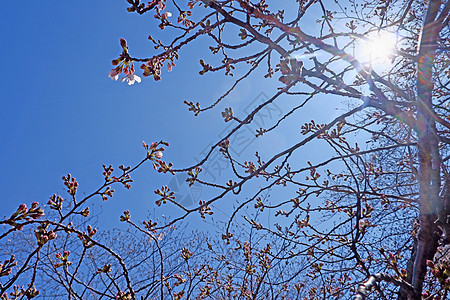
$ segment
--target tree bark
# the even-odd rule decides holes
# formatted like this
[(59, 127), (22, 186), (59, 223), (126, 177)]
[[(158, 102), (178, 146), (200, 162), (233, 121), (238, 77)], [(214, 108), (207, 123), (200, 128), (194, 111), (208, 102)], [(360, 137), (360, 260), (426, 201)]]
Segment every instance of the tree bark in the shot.
[[(416, 256), (417, 250), (417, 246), (418, 242), (416, 237), (413, 237), (413, 246), (411, 252), (411, 254), (406, 266), (407, 276), (405, 280), (411, 285), (415, 258)], [(401, 287), (399, 291), (398, 297), (397, 300), (407, 300), (408, 298), (408, 291), (403, 287)]]
[(438, 145), (439, 141), (432, 109), (432, 93), (434, 85), (433, 81), (432, 72), (439, 34), (439, 27), (435, 21), (441, 4), (441, 0), (429, 0), (427, 10), (418, 47), (417, 88), (417, 132), (418, 138), (419, 160), (420, 200), (420, 215), (419, 217), (420, 227), (417, 238), (418, 244), (413, 270), (412, 281), (412, 285), (415, 291), (415, 299), (420, 299), (426, 272), (426, 260), (433, 258), (436, 252), (439, 238), (438, 229), (435, 223), (442, 209), (442, 203), (439, 196), (441, 186), (440, 173), (440, 166), (441, 162)]

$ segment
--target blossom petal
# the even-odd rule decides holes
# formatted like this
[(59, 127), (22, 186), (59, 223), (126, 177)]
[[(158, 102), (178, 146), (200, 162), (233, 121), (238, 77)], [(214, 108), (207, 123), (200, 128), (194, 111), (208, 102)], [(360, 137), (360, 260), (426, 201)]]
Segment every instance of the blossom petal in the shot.
[(139, 84), (141, 82), (141, 78), (139, 76), (135, 75), (134, 76), (134, 80), (136, 80)]
[(109, 77), (113, 80), (117, 80), (119, 76), (120, 71), (119, 73), (116, 69), (112, 69), (108, 74), (108, 78)]

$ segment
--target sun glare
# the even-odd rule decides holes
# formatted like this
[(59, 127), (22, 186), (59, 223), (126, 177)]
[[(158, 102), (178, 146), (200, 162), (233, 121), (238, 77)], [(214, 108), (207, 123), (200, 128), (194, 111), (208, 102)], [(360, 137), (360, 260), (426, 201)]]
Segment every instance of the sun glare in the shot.
[(361, 53), (364, 59), (370, 62), (377, 61), (387, 61), (393, 52), (395, 48), (396, 42), (396, 35), (392, 33), (386, 32), (378, 32), (367, 35), (367, 40), (363, 40), (361, 43)]

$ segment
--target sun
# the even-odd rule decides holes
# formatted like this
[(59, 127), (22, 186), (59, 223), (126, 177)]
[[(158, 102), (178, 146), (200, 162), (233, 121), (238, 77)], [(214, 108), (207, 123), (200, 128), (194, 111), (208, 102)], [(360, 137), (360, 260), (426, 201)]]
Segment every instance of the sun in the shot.
[(365, 36), (365, 37), (361, 42), (361, 56), (365, 61), (372, 62), (377, 61), (381, 62), (386, 61), (390, 58), (394, 51), (397, 41), (396, 35), (392, 33), (388, 32), (374, 32)]

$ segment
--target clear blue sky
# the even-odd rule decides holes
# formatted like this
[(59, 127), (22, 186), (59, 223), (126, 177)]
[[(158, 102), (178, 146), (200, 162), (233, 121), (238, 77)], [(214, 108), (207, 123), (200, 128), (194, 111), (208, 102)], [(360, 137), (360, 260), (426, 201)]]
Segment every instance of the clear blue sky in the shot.
[[(132, 56), (148, 57), (156, 53), (147, 38), (148, 34), (156, 35), (159, 31), (151, 14), (144, 16), (126, 13), (126, 1), (8, 1), (2, 4), (0, 27), (2, 42), (0, 53), (2, 58), (0, 128), (1, 140), (0, 154), (2, 167), (0, 175), (0, 197), (3, 209), (1, 216), (10, 215), (20, 203), (45, 202), (54, 192), (65, 196), (61, 177), (69, 172), (79, 180), (81, 193), (89, 193), (102, 182), (101, 164), (134, 164), (144, 157), (141, 141), (151, 142), (163, 139), (172, 143), (164, 158), (185, 168), (201, 157), (201, 152), (210, 142), (217, 141), (219, 133), (230, 124), (224, 123), (220, 116), (223, 107), (232, 106), (242, 117), (246, 106), (263, 92), (270, 97), (281, 84), (275, 79), (263, 80), (262, 76), (254, 78), (237, 88), (222, 107), (194, 118), (183, 103), (184, 100), (200, 101), (204, 106), (213, 101), (231, 85), (233, 78), (224, 78), (223, 73), (199, 77), (201, 53), (205, 53), (205, 43), (201, 41), (181, 53), (181, 58), (171, 73), (164, 72), (161, 83), (146, 79), (132, 86), (110, 80), (107, 75), (112, 66), (110, 62), (120, 54), (119, 37), (127, 39)], [(135, 216), (143, 217), (155, 207), (153, 190), (169, 182), (169, 176), (157, 175), (149, 165), (136, 173), (132, 191), (124, 193), (120, 190), (112, 203), (104, 207), (107, 218), (117, 219), (122, 209), (130, 209)], [(268, 135), (265, 140), (252, 142), (253, 151), (246, 149), (249, 158), (257, 147), (264, 155), (294, 144), (288, 137), (291, 132), (298, 132), (302, 124), (288, 121), (281, 132)], [(325, 107), (322, 102), (320, 111), (307, 109), (307, 121), (316, 116), (324, 120)], [(279, 105), (280, 111), (287, 112), (287, 107), (299, 100), (289, 98)]]

